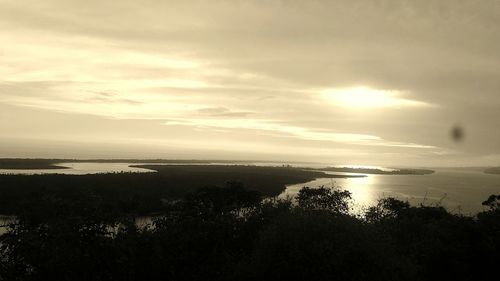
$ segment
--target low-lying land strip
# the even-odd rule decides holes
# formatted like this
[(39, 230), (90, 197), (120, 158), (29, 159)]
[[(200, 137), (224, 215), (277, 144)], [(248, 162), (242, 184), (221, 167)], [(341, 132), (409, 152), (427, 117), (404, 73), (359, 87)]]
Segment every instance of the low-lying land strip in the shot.
[(485, 173), (490, 174), (500, 174), (500, 167), (492, 167), (494, 168), (489, 168), (484, 171)]
[[(208, 164), (230, 164), (247, 165), (255, 162), (254, 161), (238, 160), (193, 160), (185, 159), (181, 160), (169, 159), (49, 159), (27, 158), (0, 158), (0, 169), (55, 169), (68, 168), (66, 167), (56, 166), (60, 163), (120, 163), (143, 164)], [(260, 163), (273, 163), (275, 162), (263, 161), (257, 161)]]
[(385, 170), (374, 168), (362, 168), (340, 167), (329, 167), (318, 170), (325, 171), (335, 172), (356, 173), (365, 174), (388, 175), (426, 175), (434, 173), (434, 170), (422, 169), (399, 169)]
[(87, 197), (89, 201), (94, 197), (104, 201), (110, 209), (143, 214), (153, 213), (161, 209), (165, 200), (181, 198), (188, 193), (205, 186), (222, 186), (231, 181), (242, 182), (246, 188), (260, 192), (264, 196), (277, 196), (289, 185), (308, 182), (317, 178), (326, 177), (349, 177), (345, 176), (329, 175), (323, 172), (286, 167), (275, 167), (211, 165), (137, 165), (137, 167), (159, 171), (155, 173), (121, 173), (78, 175), (49, 174), (41, 175), (0, 175), (0, 214), (9, 215), (14, 215), (23, 207), (22, 202), (33, 198), (48, 197), (60, 198), (69, 201), (80, 200)]
[(28, 170), (49, 169), (67, 169), (67, 167), (59, 166), (56, 164), (61, 162), (54, 159), (0, 159), (0, 169), (7, 169), (11, 170), (16, 169)]

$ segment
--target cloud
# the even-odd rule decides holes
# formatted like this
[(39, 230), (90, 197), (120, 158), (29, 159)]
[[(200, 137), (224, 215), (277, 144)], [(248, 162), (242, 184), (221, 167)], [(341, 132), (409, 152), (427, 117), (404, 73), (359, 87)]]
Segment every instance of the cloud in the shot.
[[(499, 33), (500, 4), (494, 0), (471, 1), (404, 1), (396, 0), (362, 1), (200, 1), (196, 0), (176, 1), (79, 1), (75, 0), (19, 1), (2, 0), (0, 6), (0, 104), (12, 106), (24, 106), (68, 114), (85, 114), (130, 122), (130, 130), (138, 130), (138, 125), (130, 120), (155, 120), (159, 125), (151, 131), (183, 128), (184, 142), (200, 136), (192, 131), (202, 129), (215, 143), (222, 129), (233, 136), (232, 147), (250, 138), (244, 130), (253, 131), (255, 139), (264, 139), (270, 147), (310, 147), (362, 154), (375, 162), (384, 153), (408, 154), (408, 159), (452, 157), (443, 152), (451, 150), (476, 157), (497, 153), (500, 140), (498, 110), (500, 103)], [(458, 146), (448, 140), (449, 127), (458, 122), (468, 129), (468, 139)], [(359, 95), (351, 89), (371, 89)], [(164, 120), (174, 120), (164, 127)]]
[(132, 99), (123, 98), (119, 98), (119, 95), (114, 93), (106, 92), (89, 92), (94, 95), (84, 98), (81, 100), (85, 102), (96, 103), (119, 103), (131, 105), (141, 105), (144, 103), (140, 101)]
[(354, 88), (329, 89), (322, 91), (322, 97), (328, 102), (338, 105), (354, 108), (373, 108), (394, 107), (398, 108), (403, 107), (412, 107), (431, 106), (430, 104), (416, 100), (406, 99), (401, 97), (402, 93), (396, 90), (387, 90), (373, 89), (366, 87), (352, 87)]
[(313, 130), (306, 128), (294, 126), (289, 126), (283, 125), (278, 122), (270, 120), (261, 120), (245, 118), (245, 119), (193, 119), (188, 119), (170, 120), (166, 121), (165, 125), (173, 125), (192, 126), (204, 128), (227, 129), (242, 129), (255, 131), (256, 134), (260, 134), (281, 135), (311, 141), (323, 141), (337, 143), (341, 143), (353, 145), (374, 146), (400, 147), (405, 148), (432, 149), (437, 149), (437, 147), (412, 143), (408, 143), (387, 141), (377, 136), (354, 133), (345, 133), (321, 130)]
[(207, 108), (203, 108), (198, 110), (199, 114), (215, 117), (246, 117), (253, 114), (252, 112), (238, 111), (232, 111), (226, 108), (222, 107), (211, 107)]

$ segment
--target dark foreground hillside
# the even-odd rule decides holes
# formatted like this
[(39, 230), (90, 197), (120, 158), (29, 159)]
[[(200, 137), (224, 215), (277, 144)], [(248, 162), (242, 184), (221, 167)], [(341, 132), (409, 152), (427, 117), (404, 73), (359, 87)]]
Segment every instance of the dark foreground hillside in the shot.
[(167, 202), (150, 227), (141, 228), (136, 225), (134, 216), (124, 212), (107, 213), (106, 201), (98, 195), (91, 194), (87, 197), (63, 198), (57, 195), (30, 200), (18, 215), (17, 222), (10, 225), (8, 233), (0, 237), (0, 281), (29, 280), (299, 280), (495, 280), (498, 275), (497, 265), (500, 258), (500, 196), (492, 196), (483, 203), (488, 210), (473, 217), (450, 214), (444, 208), (423, 206), (411, 207), (408, 203), (390, 198), (383, 199), (362, 216), (350, 215), (350, 193), (342, 190), (304, 188), (299, 192), (296, 205), (289, 201), (266, 199), (258, 192), (244, 189), (241, 184), (233, 182), (221, 187), (207, 187), (189, 193), (181, 200)]

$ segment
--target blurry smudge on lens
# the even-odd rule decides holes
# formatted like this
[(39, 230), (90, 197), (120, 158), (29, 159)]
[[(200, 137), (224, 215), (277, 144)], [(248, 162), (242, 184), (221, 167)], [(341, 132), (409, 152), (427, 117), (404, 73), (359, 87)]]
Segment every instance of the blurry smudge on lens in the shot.
[(453, 126), (450, 133), (452, 140), (456, 142), (460, 142), (463, 141), (464, 137), (465, 137), (465, 133), (463, 127), (459, 125), (454, 125), (456, 126)]

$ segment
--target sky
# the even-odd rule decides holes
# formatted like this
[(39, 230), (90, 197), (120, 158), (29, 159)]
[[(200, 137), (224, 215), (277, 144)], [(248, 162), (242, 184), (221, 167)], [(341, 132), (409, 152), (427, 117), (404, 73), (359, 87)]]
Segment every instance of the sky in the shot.
[[(301, 161), (357, 165), (414, 166), (477, 166), (500, 165), (500, 1), (490, 0), (386, 0), (306, 1), (246, 0), (177, 1), (153, 0), (136, 1), (56, 0), (0, 0), (0, 157), (89, 158), (244, 159), (250, 160)], [(464, 138), (458, 141), (451, 138), (450, 132), (457, 127), (463, 130)]]

